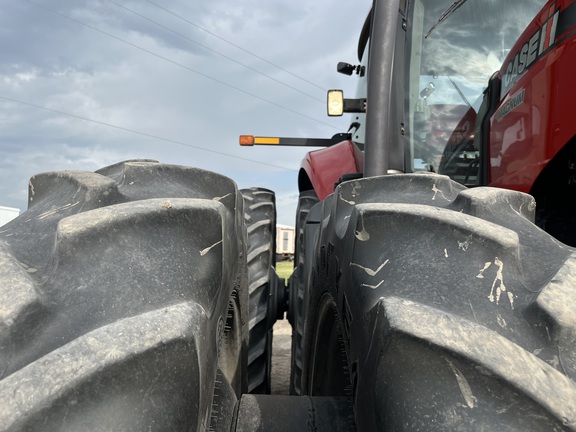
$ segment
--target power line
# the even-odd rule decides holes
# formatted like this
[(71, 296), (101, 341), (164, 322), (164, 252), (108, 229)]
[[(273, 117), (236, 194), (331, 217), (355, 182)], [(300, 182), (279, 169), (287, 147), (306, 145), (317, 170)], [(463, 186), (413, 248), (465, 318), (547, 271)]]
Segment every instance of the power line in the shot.
[(36, 104), (19, 100), (12, 98), (0, 95), (0, 99), (10, 102), (19, 104), (51, 112), (58, 114), (104, 126), (142, 136), (187, 147), (236, 159), (261, 165), (288, 171), (298, 171), (293, 169), (282, 166), (272, 164), (238, 156), (227, 153), (205, 148), (203, 147), (172, 139), (163, 137), (148, 133), (139, 131), (121, 126), (115, 125), (97, 120), (66, 112)]
[(332, 128), (340, 131), (340, 129), (328, 123), (318, 120), (307, 115), (269, 100), (213, 77), (175, 61), (147, 49), (107, 32), (64, 14), (37, 3), (31, 0), (25, 0), (28, 2), (47, 11), (86, 27), (125, 44), (154, 56), (196, 74), (212, 81), (213, 81), (264, 102), (307, 119)]
[(313, 86), (325, 92), (328, 91), (321, 86), (320, 86), (298, 75), (293, 73), (286, 69), (234, 43), (229, 41), (226, 39), (191, 21), (150, 0), (144, 0), (149, 3), (182, 20), (193, 26), (230, 45), (270, 65), (283, 71), (288, 74)]
[(189, 41), (213, 53), (222, 57), (247, 69), (263, 76), (277, 83), (302, 94), (312, 99), (324, 104), (326, 102), (299, 89), (288, 84), (269, 75), (236, 60), (205, 45), (198, 42), (189, 37), (151, 19), (112, 0), (107, 1), (122, 9), (150, 22)]

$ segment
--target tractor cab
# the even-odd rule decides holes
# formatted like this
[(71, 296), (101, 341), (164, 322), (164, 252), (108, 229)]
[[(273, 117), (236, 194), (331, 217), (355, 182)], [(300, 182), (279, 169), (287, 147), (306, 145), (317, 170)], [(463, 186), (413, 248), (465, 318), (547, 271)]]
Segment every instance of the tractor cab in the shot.
[[(425, 171), (444, 174), (469, 187), (488, 183), (488, 153), (483, 141), (482, 122), (491, 106), (489, 87), (499, 83), (498, 74), (514, 44), (542, 7), (543, 2), (538, 0), (516, 0), (504, 2), (493, 2), (438, 0), (418, 0), (406, 2), (402, 21), (397, 32), (397, 37), (402, 43), (396, 43), (392, 84), (401, 85), (403, 89), (391, 89), (397, 96), (384, 115), (393, 115), (398, 121), (390, 135), (403, 143), (404, 158), (390, 156), (391, 160), (402, 160), (403, 166), (391, 166), (392, 171), (412, 172)], [(370, 55), (373, 51), (370, 28), (373, 24), (373, 14), (369, 13), (359, 43), (358, 52), (360, 65), (354, 68), (358, 77), (357, 91), (354, 100), (343, 99), (342, 103), (334, 102), (338, 92), (330, 91), (329, 115), (337, 115), (352, 111), (349, 107), (358, 107), (361, 101), (370, 106), (368, 88)], [(363, 149), (366, 138), (366, 111), (352, 112), (351, 139)], [(373, 66), (372, 71), (382, 70), (391, 66), (382, 64)], [(350, 74), (351, 69), (342, 67), (342, 62), (337, 71)], [(497, 100), (505, 95), (497, 93)]]

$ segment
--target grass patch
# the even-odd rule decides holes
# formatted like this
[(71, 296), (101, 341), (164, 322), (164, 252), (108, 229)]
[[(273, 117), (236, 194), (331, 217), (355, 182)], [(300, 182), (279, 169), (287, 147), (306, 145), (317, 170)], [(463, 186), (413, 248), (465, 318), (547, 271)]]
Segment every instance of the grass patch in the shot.
[(287, 279), (289, 278), (293, 271), (293, 262), (291, 261), (281, 261), (283, 262), (278, 262), (276, 265), (276, 271), (279, 277)]

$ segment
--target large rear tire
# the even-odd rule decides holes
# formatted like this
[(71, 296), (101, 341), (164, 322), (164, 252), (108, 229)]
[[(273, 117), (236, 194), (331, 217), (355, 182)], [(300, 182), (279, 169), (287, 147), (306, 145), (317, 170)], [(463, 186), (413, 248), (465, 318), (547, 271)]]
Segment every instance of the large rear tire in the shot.
[(29, 210), (0, 230), (0, 253), (0, 431), (91, 430), (156, 431), (230, 430), (236, 401), (246, 389), (247, 315), (248, 306), (242, 198), (232, 180), (207, 171), (145, 161), (130, 161), (104, 168), (96, 173), (72, 171), (40, 174), (30, 179)]
[(576, 257), (573, 249), (561, 244), (533, 224), (535, 203), (531, 196), (511, 191), (487, 188), (467, 189), (443, 176), (424, 174), (369, 178), (343, 183), (324, 202), (317, 234), (304, 333), (302, 390), (314, 396), (348, 396), (353, 403), (357, 429), (369, 431), (478, 431), (485, 430), (532, 431), (576, 430)]
[(248, 392), (258, 394), (269, 394), (271, 389), (272, 340), (273, 334), (273, 325), (276, 320), (271, 309), (272, 297), (275, 291), (274, 286), (276, 275), (274, 270), (276, 249), (276, 217), (275, 196), (272, 191), (261, 188), (241, 189), (244, 200), (244, 208), (248, 247), (247, 262), (248, 267), (250, 315), (249, 326), (248, 383)]

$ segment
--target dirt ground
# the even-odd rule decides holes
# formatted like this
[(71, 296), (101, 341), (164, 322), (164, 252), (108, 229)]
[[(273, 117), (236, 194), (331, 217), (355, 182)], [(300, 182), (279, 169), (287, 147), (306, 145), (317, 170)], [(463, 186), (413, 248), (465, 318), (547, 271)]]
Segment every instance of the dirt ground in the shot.
[(290, 368), (291, 346), (291, 327), (287, 319), (277, 321), (273, 329), (273, 345), (271, 385), (271, 393), (279, 395), (289, 395)]

